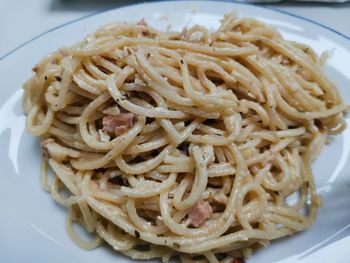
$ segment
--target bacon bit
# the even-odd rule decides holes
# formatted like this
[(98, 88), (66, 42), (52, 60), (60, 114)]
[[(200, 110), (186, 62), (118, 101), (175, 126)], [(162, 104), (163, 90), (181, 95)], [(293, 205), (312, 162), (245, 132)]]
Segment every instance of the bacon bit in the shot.
[(108, 134), (113, 134), (117, 136), (125, 132), (131, 127), (133, 126), (133, 122), (134, 114), (132, 113), (120, 113), (119, 115), (115, 116), (110, 115), (103, 117), (102, 124), (103, 124), (103, 128), (102, 130)]
[(147, 28), (148, 25), (145, 19), (146, 18), (142, 18), (137, 24), (137, 25), (142, 26), (146, 26)]
[(51, 157), (49, 153), (48, 148), (47, 149), (48, 144), (55, 142), (54, 139), (50, 138), (48, 138), (41, 142), (41, 153), (43, 158), (45, 159), (49, 159)]
[(198, 227), (202, 224), (203, 224), (205, 220), (206, 220), (211, 216), (213, 212), (212, 208), (209, 203), (209, 202), (202, 200), (201, 200), (194, 204), (192, 208), (188, 214), (188, 218), (185, 220), (185, 224), (188, 225), (193, 225), (194, 227)]
[(187, 29), (188, 28), (184, 27), (181, 32), (180, 35), (180, 39), (182, 40), (186, 40), (188, 38)]
[(232, 263), (242, 263), (245, 262), (240, 259), (236, 258), (237, 259), (233, 259)]

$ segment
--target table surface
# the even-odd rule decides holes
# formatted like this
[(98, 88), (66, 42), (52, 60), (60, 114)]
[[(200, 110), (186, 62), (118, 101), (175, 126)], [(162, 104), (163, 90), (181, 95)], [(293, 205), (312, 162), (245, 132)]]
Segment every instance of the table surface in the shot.
[[(12, 50), (34, 37), (50, 29), (70, 21), (90, 14), (102, 9), (114, 8), (120, 6), (148, 1), (118, 0), (23, 0), (0, 0), (0, 58)], [(333, 29), (345, 35), (350, 36), (350, 2), (342, 4), (337, 4), (289, 2), (283, 2), (271, 4), (263, 4), (263, 6), (270, 7), (310, 19)]]

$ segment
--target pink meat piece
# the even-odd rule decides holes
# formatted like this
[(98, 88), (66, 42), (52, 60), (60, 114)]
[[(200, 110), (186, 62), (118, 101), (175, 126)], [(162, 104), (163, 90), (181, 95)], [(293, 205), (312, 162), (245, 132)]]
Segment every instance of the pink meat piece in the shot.
[(103, 117), (102, 122), (103, 126), (102, 130), (108, 134), (113, 135), (113, 134), (117, 136), (125, 132), (130, 128), (133, 126), (134, 113), (121, 113), (115, 116), (111, 115), (110, 115)]
[(194, 227), (198, 227), (206, 220), (212, 215), (213, 211), (211, 206), (208, 201), (201, 200), (194, 204), (192, 208), (188, 214), (188, 217), (185, 223), (189, 225), (193, 225)]

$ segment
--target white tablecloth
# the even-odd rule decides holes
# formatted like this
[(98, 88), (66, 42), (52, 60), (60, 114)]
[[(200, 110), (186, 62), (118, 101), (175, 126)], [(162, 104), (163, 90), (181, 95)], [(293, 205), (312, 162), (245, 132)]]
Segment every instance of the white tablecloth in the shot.
[[(100, 10), (138, 2), (146, 2), (148, 1), (114, 0), (0, 0), (0, 58), (4, 55), (28, 40), (52, 28), (67, 22)], [(271, 7), (294, 14), (308, 18), (338, 31), (343, 34), (350, 36), (350, 3), (341, 4), (299, 3), (300, 2), (292, 3), (284, 3), (266, 4), (265, 7)]]

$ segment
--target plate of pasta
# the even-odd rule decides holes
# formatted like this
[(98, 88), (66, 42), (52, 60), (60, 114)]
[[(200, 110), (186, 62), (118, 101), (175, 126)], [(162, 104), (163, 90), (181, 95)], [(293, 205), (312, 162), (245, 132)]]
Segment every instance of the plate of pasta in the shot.
[(350, 38), (309, 20), (272, 10), (245, 4), (203, 1), (178, 1), (139, 4), (101, 12), (71, 22), (41, 35), (3, 57), (0, 61), (2, 95), (0, 112), (2, 172), (0, 176), (1, 238), (3, 262), (42, 262), (198, 262), (222, 263), (291, 262), (348, 261), (347, 248), (350, 244), (350, 159), (350, 120), (348, 115), (350, 99)]

